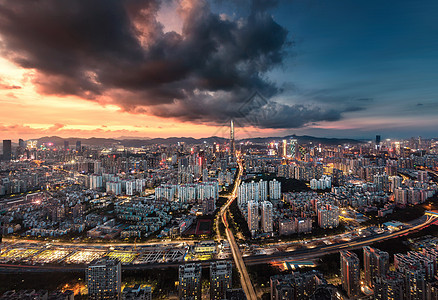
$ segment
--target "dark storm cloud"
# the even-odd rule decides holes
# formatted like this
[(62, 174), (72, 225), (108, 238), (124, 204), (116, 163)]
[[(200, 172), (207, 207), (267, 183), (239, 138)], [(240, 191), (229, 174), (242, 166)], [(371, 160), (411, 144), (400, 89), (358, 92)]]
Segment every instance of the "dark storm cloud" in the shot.
[(200, 0), (185, 0), (180, 12), (183, 19), (182, 33), (166, 32), (157, 20), (157, 14), (162, 3), (158, 0), (75, 0), (52, 0), (12, 1), (0, 0), (0, 34), (3, 40), (1, 54), (22, 67), (36, 71), (32, 80), (41, 94), (76, 95), (92, 100), (115, 104), (132, 113), (150, 113), (160, 116), (204, 123), (220, 123), (234, 117), (245, 121), (258, 119), (256, 126), (265, 128), (288, 128), (299, 127), (310, 122), (338, 120), (343, 112), (357, 108), (343, 108), (338, 111), (312, 106), (278, 104), (272, 101), (249, 105), (243, 112), (238, 110), (245, 102), (248, 96), (256, 90), (268, 98), (279, 94), (281, 90), (264, 75), (273, 68), (282, 64), (289, 45), (287, 30), (276, 22), (267, 10), (277, 4), (274, 0), (253, 0), (249, 15), (234, 20), (222, 17), (212, 12), (207, 2)]
[(333, 109), (323, 109), (319, 107), (306, 106), (298, 104), (292, 105), (286, 105), (270, 101), (260, 109), (252, 110), (244, 119), (246, 124), (248, 124), (262, 128), (272, 128), (276, 129), (285, 128), (297, 128), (302, 127), (307, 124), (322, 121), (338, 121), (341, 117), (341, 112)]

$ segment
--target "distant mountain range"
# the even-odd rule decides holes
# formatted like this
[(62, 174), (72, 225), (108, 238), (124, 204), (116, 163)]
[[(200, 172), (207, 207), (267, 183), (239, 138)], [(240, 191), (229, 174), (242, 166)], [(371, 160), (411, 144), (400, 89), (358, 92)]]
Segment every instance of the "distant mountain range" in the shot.
[[(70, 147), (74, 148), (76, 141), (80, 140), (82, 145), (101, 146), (105, 146), (122, 145), (126, 147), (138, 147), (156, 144), (162, 144), (167, 145), (182, 142), (186, 144), (199, 144), (205, 142), (210, 144), (215, 142), (218, 143), (224, 143), (228, 142), (228, 139), (216, 136), (212, 137), (196, 139), (197, 138), (183, 137), (155, 138), (131, 138), (127, 137), (114, 139), (115, 138), (63, 138), (56, 136), (38, 138), (38, 144), (48, 143), (50, 142), (56, 145), (63, 146), (65, 141), (69, 141)], [(263, 137), (249, 138), (240, 140), (236, 140), (236, 142), (248, 142), (260, 144), (263, 143), (268, 143), (274, 141), (288, 140), (293, 138), (297, 139), (299, 144), (310, 144), (308, 143), (329, 145), (356, 144), (363, 143), (363, 141), (352, 139), (324, 138), (309, 136), (302, 136), (290, 135), (283, 137)]]
[(288, 140), (293, 139), (297, 139), (298, 143), (305, 144), (313, 143), (314, 144), (335, 145), (350, 144), (354, 145), (355, 144), (363, 143), (364, 141), (354, 139), (338, 138), (325, 138), (309, 136), (306, 135), (302, 136), (292, 135), (282, 137), (271, 137), (261, 138), (263, 137), (256, 138), (252, 138), (239, 140), (239, 142), (246, 142), (248, 141), (254, 143), (268, 143), (272, 141), (280, 141), (285, 139)]

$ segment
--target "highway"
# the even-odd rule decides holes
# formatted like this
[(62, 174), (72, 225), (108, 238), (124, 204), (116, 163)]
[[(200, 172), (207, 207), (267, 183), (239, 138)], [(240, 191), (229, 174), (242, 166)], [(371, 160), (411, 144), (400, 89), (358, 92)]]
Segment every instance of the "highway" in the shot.
[[(335, 253), (341, 250), (351, 250), (382, 241), (403, 236), (425, 228), (438, 220), (438, 218), (431, 216), (423, 216), (413, 222), (412, 227), (389, 233), (379, 234), (381, 235), (356, 239), (352, 241), (311, 248), (305, 248), (288, 252), (277, 252), (270, 255), (256, 255), (244, 257), (243, 260), (231, 231), (228, 227), (225, 218), (225, 225), (227, 228), (227, 238), (232, 238), (234, 251), (233, 254), (236, 266), (241, 274), (242, 286), (246, 294), (256, 296), (248, 274), (245, 267), (245, 264), (249, 265), (267, 263), (277, 260), (306, 260), (316, 258), (326, 254)], [(86, 265), (62, 264), (31, 265), (6, 263), (0, 265), (0, 272), (48, 272), (59, 271), (63, 272), (78, 271), (85, 271)], [(177, 267), (182, 263), (178, 262), (162, 263), (138, 264), (124, 265), (123, 270), (135, 270), (173, 267)], [(208, 267), (211, 261), (198, 261), (204, 267)], [(225, 210), (222, 215), (225, 215)]]
[(411, 227), (390, 233), (386, 233), (374, 236), (356, 239), (352, 241), (339, 243), (331, 245), (327, 245), (311, 248), (305, 248), (288, 252), (279, 252), (269, 255), (247, 256), (244, 259), (247, 264), (255, 264), (264, 263), (275, 260), (287, 259), (296, 260), (316, 258), (327, 254), (339, 252), (341, 250), (351, 250), (359, 248), (379, 242), (403, 236), (425, 228), (438, 220), (438, 217), (428, 216), (424, 216), (416, 220), (416, 224)]
[(252, 284), (244, 262), (240, 251), (233, 234), (229, 227), (226, 215), (229, 207), (236, 198), (237, 196), (237, 190), (240, 184), (241, 178), (243, 171), (243, 167), (240, 160), (238, 160), (238, 174), (234, 183), (234, 187), (232, 191), (228, 197), (227, 203), (221, 208), (220, 212), (220, 216), (225, 226), (225, 230), (226, 234), (228, 240), (235, 264), (240, 274), (240, 278), (242, 287), (245, 293), (248, 300), (256, 300), (257, 298), (254, 288)]

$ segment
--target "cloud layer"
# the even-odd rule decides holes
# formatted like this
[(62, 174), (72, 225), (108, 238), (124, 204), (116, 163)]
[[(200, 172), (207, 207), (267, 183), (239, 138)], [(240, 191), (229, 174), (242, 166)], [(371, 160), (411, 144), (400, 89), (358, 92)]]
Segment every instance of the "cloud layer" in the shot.
[(183, 25), (181, 33), (164, 31), (164, 25), (157, 21), (157, 15), (163, 3), (159, 0), (52, 0), (12, 1), (0, 0), (0, 48), (2, 55), (25, 69), (32, 70), (32, 81), (39, 93), (54, 95), (74, 95), (105, 104), (114, 104), (129, 112), (151, 114), (162, 117), (206, 124), (220, 124), (232, 118), (240, 120), (241, 125), (247, 124), (262, 128), (297, 128), (313, 122), (339, 120), (346, 109), (331, 109), (324, 106), (279, 103), (269, 100), (257, 101), (250, 97), (256, 91), (268, 99), (281, 93), (281, 89), (267, 78), (267, 72), (282, 64), (289, 46), (288, 31), (274, 20), (268, 11), (277, 1), (267, 0), (253, 0), (250, 11), (246, 16), (231, 16), (215, 14), (205, 0), (180, 0), (178, 13)]

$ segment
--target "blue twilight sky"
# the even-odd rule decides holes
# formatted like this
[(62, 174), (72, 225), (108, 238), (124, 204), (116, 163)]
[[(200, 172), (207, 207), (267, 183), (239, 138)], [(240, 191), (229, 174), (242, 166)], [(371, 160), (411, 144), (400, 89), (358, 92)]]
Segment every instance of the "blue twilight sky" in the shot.
[[(289, 31), (289, 39), (292, 43), (282, 67), (270, 71), (269, 78), (284, 88), (284, 92), (277, 96), (278, 101), (335, 105), (348, 105), (361, 107), (361, 110), (343, 113), (343, 120), (333, 122), (325, 122), (293, 131), (299, 133), (306, 133), (320, 135), (369, 137), (377, 133), (387, 136), (398, 137), (417, 135), (432, 137), (437, 136), (438, 122), (438, 1), (431, 0), (417, 1), (338, 0), (334, 1), (310, 0), (294, 0), (292, 1), (280, 1), (276, 7), (271, 10), (275, 20)], [(222, 1), (212, 5), (223, 10), (228, 3)], [(237, 14), (243, 14), (246, 7), (240, 4)]]

